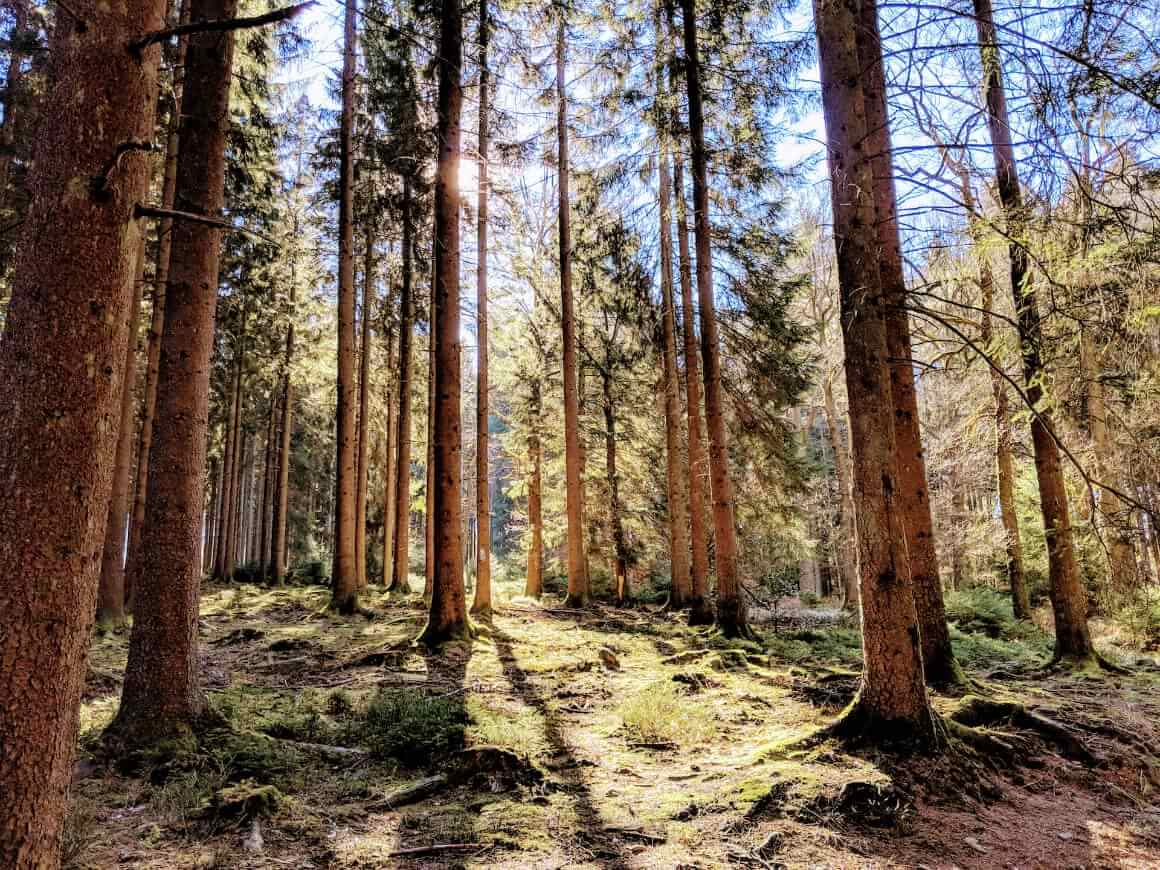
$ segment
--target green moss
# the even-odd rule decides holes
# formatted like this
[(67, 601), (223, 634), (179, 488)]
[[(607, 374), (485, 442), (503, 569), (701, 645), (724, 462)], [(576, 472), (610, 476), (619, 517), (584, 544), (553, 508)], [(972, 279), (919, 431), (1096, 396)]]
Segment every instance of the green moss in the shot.
[(422, 764), (439, 755), (463, 747), (467, 717), (461, 699), (453, 697), (432, 697), (413, 689), (380, 690), (370, 700), (361, 721), (352, 725), (365, 744), (378, 757), (393, 758), (410, 765)]
[(248, 778), (240, 782), (218, 789), (214, 794), (208, 810), (218, 817), (225, 818), (252, 818), (269, 816), (275, 814), (286, 798), (279, 789), (271, 785), (260, 785)]
[(714, 732), (715, 718), (706, 705), (690, 702), (671, 681), (659, 681), (646, 687), (620, 704), (617, 711), (631, 742), (694, 745), (708, 739)]

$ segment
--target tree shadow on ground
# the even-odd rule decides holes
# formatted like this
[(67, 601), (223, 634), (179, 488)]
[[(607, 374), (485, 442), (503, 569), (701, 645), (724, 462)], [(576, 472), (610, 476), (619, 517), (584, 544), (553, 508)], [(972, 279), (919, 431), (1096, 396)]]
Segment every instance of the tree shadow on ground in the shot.
[(563, 731), (559, 718), (533, 683), (527, 672), (520, 667), (514, 651), (512, 637), (497, 629), (492, 629), (491, 634), (503, 672), (514, 691), (526, 705), (538, 712), (544, 720), (544, 734), (555, 761), (553, 769), (564, 781), (566, 791), (572, 796), (579, 823), (577, 838), (586, 850), (590, 852), (607, 868), (629, 868), (623, 845), (617, 837), (607, 830), (598, 808), (594, 802), (591, 790), (582, 772), (583, 761), (576, 757)]

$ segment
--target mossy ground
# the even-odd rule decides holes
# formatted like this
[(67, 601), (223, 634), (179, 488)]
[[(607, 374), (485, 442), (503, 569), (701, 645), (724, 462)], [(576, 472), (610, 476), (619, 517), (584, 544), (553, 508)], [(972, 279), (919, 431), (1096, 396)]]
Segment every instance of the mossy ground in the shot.
[[(799, 741), (843, 708), (856, 688), (860, 654), (856, 627), (794, 623), (775, 634), (757, 626), (757, 640), (726, 640), (711, 627), (689, 628), (680, 615), (595, 605), (583, 616), (557, 609), (558, 599), (512, 601), (499, 588), (495, 612), (470, 643), (449, 645), (436, 657), (411, 644), (426, 616), (417, 596), (390, 599), (373, 588), (361, 599), (374, 616), (340, 617), (328, 610), (325, 587), (208, 587), (202, 603), (202, 678), (213, 706), (231, 726), (134, 766), (91, 762), (101, 729), (114, 715), (127, 636), (110, 632), (95, 637), (82, 715), (82, 755), (66, 846), (69, 866), (93, 868), (651, 867), (802, 866), (1155, 866), (1160, 859), (1160, 813), (1138, 746), (1157, 746), (1160, 694), (1155, 671), (1099, 679), (1037, 673), (1051, 644), (1028, 626), (1012, 630), (991, 618), (955, 629), (955, 645), (968, 670), (994, 697), (1040, 707), (1077, 726), (1106, 764), (1096, 769), (1062, 757), (1032, 735), (1002, 732), (1026, 749), (1026, 766), (999, 769), (983, 758), (965, 787), (939, 787), (957, 778), (931, 761), (900, 763), (868, 754), (848, 755), (830, 743), (802, 750)], [(541, 781), (510, 787), (477, 776), (405, 807), (387, 804), (390, 793), (447, 769), (446, 760), (465, 746), (508, 748), (544, 774)], [(479, 849), (401, 857), (396, 852), (436, 844), (479, 844)], [(246, 849), (252, 804), (261, 826), (262, 850)], [(939, 709), (949, 713), (959, 699), (935, 697)], [(243, 791), (242, 810), (220, 810)], [(601, 648), (613, 654), (618, 668), (601, 659)]]

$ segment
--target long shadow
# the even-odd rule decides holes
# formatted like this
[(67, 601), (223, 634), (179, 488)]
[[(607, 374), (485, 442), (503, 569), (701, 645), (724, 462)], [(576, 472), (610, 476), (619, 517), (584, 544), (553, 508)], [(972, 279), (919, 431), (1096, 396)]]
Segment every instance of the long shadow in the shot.
[(591, 791), (581, 771), (581, 761), (577, 759), (562, 730), (560, 720), (519, 665), (514, 653), (512, 637), (493, 627), (492, 637), (503, 672), (513, 689), (523, 702), (540, 714), (544, 721), (544, 734), (553, 754), (558, 760), (558, 772), (565, 782), (567, 792), (573, 797), (580, 825), (576, 833), (586, 848), (595, 853), (604, 866), (617, 869), (629, 867), (622, 845), (617, 839), (605, 830), (605, 823), (593, 800)]

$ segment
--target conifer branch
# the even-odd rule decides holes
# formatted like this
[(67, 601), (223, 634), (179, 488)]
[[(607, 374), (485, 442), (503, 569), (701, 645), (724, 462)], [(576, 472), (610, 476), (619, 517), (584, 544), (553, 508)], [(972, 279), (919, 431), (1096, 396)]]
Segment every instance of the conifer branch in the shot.
[(191, 22), (147, 33), (129, 44), (128, 48), (133, 54), (138, 55), (149, 46), (172, 38), (206, 32), (222, 32), (259, 27), (291, 19), (309, 8), (317, 5), (317, 0), (307, 0), (307, 2), (250, 17), (223, 19)]

